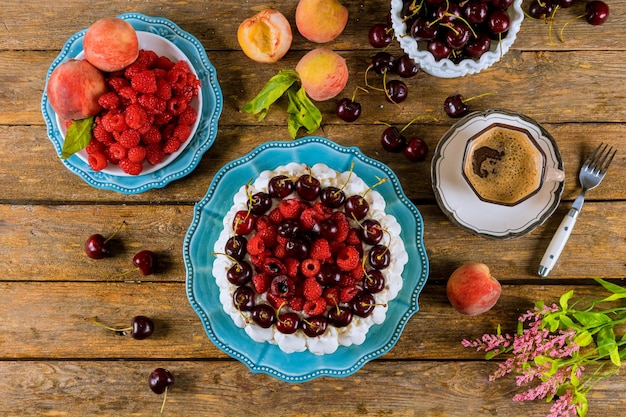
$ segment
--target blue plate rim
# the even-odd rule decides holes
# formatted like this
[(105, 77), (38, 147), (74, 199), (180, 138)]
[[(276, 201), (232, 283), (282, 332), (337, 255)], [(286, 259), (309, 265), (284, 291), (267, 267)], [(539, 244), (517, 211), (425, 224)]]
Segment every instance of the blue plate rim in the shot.
[(77, 55), (82, 51), (82, 42), (87, 28), (77, 32), (68, 39), (48, 70), (41, 103), (41, 111), (46, 124), (48, 137), (52, 143), (59, 158), (68, 169), (95, 188), (115, 191), (125, 194), (138, 194), (154, 188), (162, 188), (171, 182), (187, 175), (196, 168), (205, 152), (213, 145), (217, 135), (218, 123), (223, 107), (223, 97), (216, 70), (210, 61), (204, 48), (197, 38), (183, 30), (171, 20), (160, 17), (153, 17), (138, 13), (124, 13), (116, 16), (129, 22), (136, 30), (154, 33), (167, 39), (183, 51), (196, 71), (202, 83), (202, 94), (203, 102), (201, 118), (197, 131), (185, 150), (174, 160), (164, 167), (149, 174), (134, 176), (119, 176), (93, 171), (88, 164), (75, 155), (65, 159), (61, 158), (63, 137), (54, 119), (55, 112), (50, 105), (46, 91), (49, 78), (53, 70), (61, 63)]
[[(308, 381), (321, 376), (342, 377), (350, 375), (357, 371), (366, 363), (388, 352), (397, 342), (408, 320), (419, 311), (418, 297), (426, 283), (429, 272), (429, 265), (423, 239), (424, 232), (423, 220), (419, 211), (411, 201), (406, 197), (398, 179), (391, 169), (382, 163), (366, 156), (356, 147), (343, 147), (325, 138), (317, 136), (307, 136), (294, 141), (277, 141), (267, 142), (259, 146), (246, 155), (225, 165), (216, 173), (204, 197), (194, 206), (194, 217), (185, 237), (183, 247), (183, 255), (186, 271), (186, 287), (188, 299), (192, 307), (201, 320), (209, 338), (220, 350), (243, 363), (254, 373), (264, 373), (287, 382), (298, 383)], [(380, 346), (368, 345), (368, 340), (375, 339), (370, 335), (362, 345), (340, 346), (338, 352), (343, 349), (342, 358), (350, 358), (348, 363), (328, 363), (322, 367), (302, 370), (298, 364), (305, 360), (317, 360), (336, 357), (337, 353), (321, 356), (313, 354), (308, 351), (288, 354), (283, 354), (276, 345), (254, 342), (263, 352), (258, 355), (261, 359), (255, 360), (249, 352), (243, 352), (229, 345), (229, 340), (224, 340), (224, 335), (216, 333), (214, 328), (218, 318), (224, 319), (227, 327), (249, 339), (243, 330), (237, 327), (219, 305), (206, 306), (198, 299), (195, 291), (200, 272), (196, 273), (200, 266), (204, 272), (208, 268), (210, 273), (210, 265), (197, 265), (192, 256), (196, 249), (197, 233), (204, 216), (210, 216), (210, 206), (221, 181), (234, 169), (244, 167), (257, 157), (271, 154), (276, 157), (281, 151), (288, 157), (300, 151), (302, 155), (307, 148), (318, 148), (325, 151), (319, 153), (320, 162), (327, 163), (328, 152), (333, 152), (334, 156), (346, 159), (351, 158), (382, 172), (389, 178), (390, 187), (386, 191), (376, 188), (382, 195), (391, 193), (397, 197), (398, 204), (391, 210), (403, 210), (411, 213), (414, 223), (408, 232), (402, 224), (402, 233), (410, 260), (403, 273), (404, 284), (396, 300), (407, 305), (396, 307), (403, 313), (390, 319), (390, 308), (385, 323), (393, 320), (395, 324), (392, 335)], [(281, 363), (265, 364), (267, 356), (274, 354), (281, 356)], [(271, 169), (277, 166), (275, 161), (273, 166), (253, 167), (260, 170)], [(232, 196), (238, 190), (231, 190), (233, 194), (223, 198), (232, 202)], [(216, 211), (225, 213), (231, 207), (229, 205)], [(316, 159), (315, 152), (309, 152), (306, 157)], [(208, 283), (218, 292), (218, 286), (213, 282)], [(294, 161), (284, 159), (279, 165)], [(419, 272), (408, 271), (419, 266)], [(413, 239), (406, 244), (407, 234)], [(355, 174), (362, 175), (355, 165)], [(309, 162), (295, 161), (309, 164)]]

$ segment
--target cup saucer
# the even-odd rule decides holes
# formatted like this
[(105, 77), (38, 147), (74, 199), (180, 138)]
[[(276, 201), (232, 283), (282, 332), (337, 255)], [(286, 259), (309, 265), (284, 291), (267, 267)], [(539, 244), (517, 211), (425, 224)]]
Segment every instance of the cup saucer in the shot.
[(557, 209), (564, 187), (564, 182), (545, 183), (543, 188), (532, 197), (515, 206), (504, 206), (481, 201), (463, 178), (462, 171), (463, 157), (468, 139), (493, 123), (502, 123), (525, 129), (531, 134), (546, 155), (547, 165), (563, 171), (563, 162), (555, 140), (542, 126), (527, 116), (507, 110), (499, 109), (492, 109), (484, 111), (472, 113), (456, 122), (444, 135), (436, 147), (431, 167), (431, 175), (434, 193), (440, 207), (452, 222), (469, 232), (482, 237), (497, 239), (509, 239), (527, 234), (543, 223)]

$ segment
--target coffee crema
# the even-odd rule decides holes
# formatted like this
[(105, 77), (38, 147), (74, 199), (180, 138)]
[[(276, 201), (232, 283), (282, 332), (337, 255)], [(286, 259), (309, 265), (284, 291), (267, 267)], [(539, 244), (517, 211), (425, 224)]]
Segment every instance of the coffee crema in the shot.
[(543, 172), (543, 164), (544, 156), (527, 134), (521, 131), (501, 126), (496, 126), (483, 131), (471, 140), (466, 151), (464, 170), (464, 175), (477, 194), (485, 201), (507, 205), (514, 205), (530, 196), (541, 187)]

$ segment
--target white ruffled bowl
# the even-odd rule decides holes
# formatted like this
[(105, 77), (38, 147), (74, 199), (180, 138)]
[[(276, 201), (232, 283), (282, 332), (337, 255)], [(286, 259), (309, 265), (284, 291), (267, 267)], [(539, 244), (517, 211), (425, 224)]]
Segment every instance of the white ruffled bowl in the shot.
[(508, 51), (514, 42), (519, 31), (524, 17), (522, 9), (522, 0), (516, 0), (507, 10), (510, 20), (510, 27), (506, 36), (499, 42), (492, 42), (491, 49), (478, 59), (466, 58), (457, 63), (449, 59), (441, 59), (437, 61), (432, 54), (425, 49), (426, 42), (418, 42), (410, 35), (410, 31), (402, 17), (403, 0), (391, 0), (391, 16), (393, 29), (402, 49), (416, 62), (420, 65), (421, 69), (428, 74), (442, 78), (454, 78), (476, 73), (491, 66), (502, 58)]

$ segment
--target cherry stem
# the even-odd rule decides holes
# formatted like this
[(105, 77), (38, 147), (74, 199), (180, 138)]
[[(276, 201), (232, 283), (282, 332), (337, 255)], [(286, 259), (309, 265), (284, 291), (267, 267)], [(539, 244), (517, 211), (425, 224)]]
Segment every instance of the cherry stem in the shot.
[(235, 258), (231, 256), (226, 253), (215, 252), (211, 252), (211, 255), (214, 256), (221, 255), (225, 256), (235, 264), (239, 266), (237, 267), (240, 267), (240, 263)]
[(354, 102), (356, 98), (357, 91), (360, 90), (364, 91), (365, 93), (369, 93), (369, 91), (363, 87), (357, 86), (355, 89), (351, 98), (351, 101)]
[(376, 187), (388, 181), (388, 178), (378, 178), (377, 176), (378, 182), (373, 185), (370, 187), (363, 193), (362, 198), (364, 198), (367, 193)]
[(567, 26), (574, 21), (584, 17), (586, 16), (586, 14), (582, 14), (582, 15), (577, 16), (567, 21), (562, 27), (559, 34), (559, 39), (562, 43), (566, 43), (565, 42), (563, 35), (564, 30), (566, 27)]
[(353, 161), (352, 160), (349, 172), (348, 177), (342, 186), (342, 187), (337, 190), (333, 195), (338, 195), (347, 185), (350, 180), (351, 177), (354, 169), (355, 162)]
[(85, 318), (85, 320), (90, 321), (95, 324), (103, 328), (116, 332), (122, 332), (131, 331), (133, 327), (119, 328), (115, 328), (107, 325), (99, 321), (98, 321), (97, 317), (93, 317)]
[(421, 119), (428, 118), (432, 119), (433, 121), (438, 122), (438, 120), (435, 116), (426, 114), (428, 115), (420, 115), (416, 117), (413, 119), (400, 130), (400, 132), (404, 132), (410, 125), (417, 121)]
[(468, 98), (464, 99), (463, 102), (466, 103), (475, 99), (490, 95), (495, 93), (489, 92), (486, 93), (484, 93)]
[(112, 238), (114, 238), (117, 233), (119, 232), (123, 225), (127, 224), (126, 223), (125, 221), (121, 221), (123, 222), (119, 225), (117, 227), (113, 233), (108, 237), (106, 238), (104, 242), (105, 244), (109, 242)]
[(164, 408), (166, 402), (168, 390), (168, 388), (166, 385), (164, 392), (163, 398), (163, 402), (162, 402), (160, 410), (160, 414), (163, 414)]

